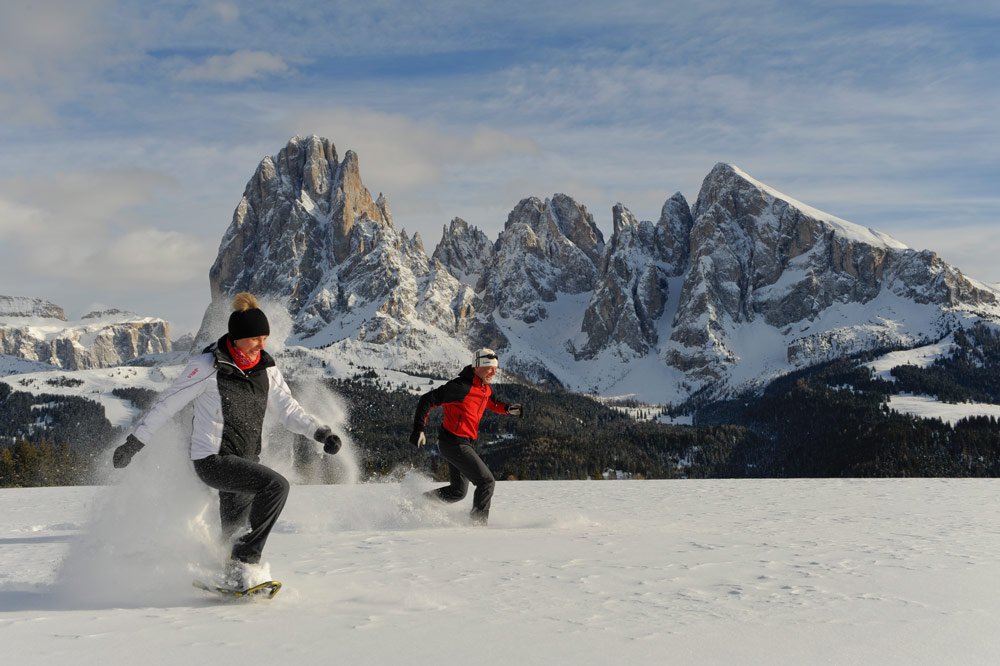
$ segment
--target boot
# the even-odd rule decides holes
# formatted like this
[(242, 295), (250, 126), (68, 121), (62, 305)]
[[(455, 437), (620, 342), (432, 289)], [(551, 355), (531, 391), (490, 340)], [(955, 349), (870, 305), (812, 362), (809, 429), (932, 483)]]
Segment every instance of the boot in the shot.
[(248, 585), (248, 571), (247, 564), (237, 559), (230, 559), (225, 568), (222, 585), (230, 589), (241, 590), (247, 589)]

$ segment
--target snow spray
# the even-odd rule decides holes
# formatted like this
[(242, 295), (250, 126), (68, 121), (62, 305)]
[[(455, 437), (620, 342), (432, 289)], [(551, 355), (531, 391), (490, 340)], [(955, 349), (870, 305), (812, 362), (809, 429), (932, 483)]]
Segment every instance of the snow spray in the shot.
[[(192, 579), (211, 579), (218, 575), (229, 555), (229, 544), (222, 544), (217, 494), (198, 479), (190, 461), (190, 425), (191, 419), (189, 407), (153, 437), (125, 470), (112, 470), (109, 451), (106, 480), (113, 484), (95, 504), (85, 532), (72, 544), (58, 574), (55, 592), (68, 605), (101, 603), (128, 606), (190, 602)], [(295, 382), (295, 396), (307, 411), (342, 438), (343, 446), (336, 456), (327, 456), (312, 438), (301, 438), (287, 431), (271, 417), (266, 421), (262, 461), (296, 483), (323, 482), (356, 483), (360, 474), (354, 446), (345, 428), (348, 411), (342, 400), (323, 383), (323, 373), (290, 367), (285, 377)], [(271, 331), (266, 349), (281, 362), (286, 340), (291, 334), (293, 321), (283, 306), (272, 301), (260, 304), (268, 315)], [(201, 331), (213, 341), (223, 334), (228, 311), (221, 303), (207, 312)]]
[[(167, 424), (134, 458), (128, 468), (114, 472), (120, 479), (96, 500), (84, 532), (73, 542), (57, 576), (55, 592), (69, 604), (159, 605), (190, 599), (191, 580), (203, 570), (219, 570), (227, 554), (220, 544), (218, 504), (214, 494), (195, 475), (189, 457), (189, 436), (174, 424)], [(110, 454), (106, 466), (111, 467)]]
[(265, 420), (265, 438), (262, 463), (271, 467), (296, 483), (327, 483), (356, 484), (361, 476), (355, 447), (346, 428), (349, 410), (344, 402), (325, 382), (325, 374), (321, 369), (288, 362), (295, 352), (287, 348), (287, 340), (291, 339), (294, 322), (284, 306), (276, 301), (262, 300), (259, 304), (268, 317), (271, 332), (265, 349), (274, 357), (286, 380), (291, 384), (294, 397), (307, 411), (341, 438), (343, 448), (334, 456), (324, 454), (320, 445), (310, 437), (306, 442), (289, 432), (271, 416)]

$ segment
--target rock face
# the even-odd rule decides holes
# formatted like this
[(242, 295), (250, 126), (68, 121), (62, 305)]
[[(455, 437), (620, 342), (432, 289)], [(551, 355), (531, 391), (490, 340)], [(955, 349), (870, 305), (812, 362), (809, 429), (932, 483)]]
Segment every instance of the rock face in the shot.
[(457, 217), (444, 230), (442, 237), (432, 256), (437, 260), (454, 276), (461, 282), (478, 290), (483, 286), (479, 284), (487, 268), (491, 265), (494, 253), (493, 245), (482, 231)]
[[(445, 335), (458, 336), (471, 325), (478, 304), (473, 290), (456, 279), (439, 261), (428, 258), (418, 235), (411, 238), (394, 228), (387, 201), (383, 196), (373, 199), (361, 180), (357, 155), (349, 150), (340, 162), (333, 143), (313, 135), (306, 139), (295, 137), (276, 156), (264, 158), (249, 183), (221, 243), (219, 255), (209, 274), (213, 301), (209, 313), (225, 311), (231, 295), (245, 290), (284, 306), (292, 318), (292, 338), (306, 345), (323, 346), (346, 336), (364, 342), (384, 344), (391, 341), (416, 350), (432, 341), (418, 329), (429, 326)], [(214, 337), (208, 312), (198, 335), (199, 343)]]
[[(489, 346), (502, 352), (504, 369), (579, 390), (639, 396), (661, 402), (680, 400), (698, 390), (718, 395), (733, 387), (764, 381), (795, 368), (876, 347), (919, 343), (977, 319), (1000, 321), (1000, 290), (969, 278), (930, 251), (913, 251), (886, 235), (826, 214), (768, 187), (732, 165), (717, 164), (705, 178), (693, 208), (679, 192), (666, 201), (656, 222), (640, 220), (621, 203), (612, 209), (613, 231), (607, 243), (587, 209), (566, 194), (524, 198), (514, 207), (496, 241), (459, 218), (451, 220), (430, 257), (420, 237), (396, 229), (385, 196), (372, 197), (362, 182), (358, 155), (348, 150), (341, 159), (329, 139), (293, 137), (276, 155), (262, 159), (237, 206), (209, 275), (212, 301), (192, 349), (216, 338), (235, 292), (255, 292), (272, 318), (272, 336), (333, 363), (439, 374), (453, 373), (476, 347)], [(120, 365), (141, 355), (171, 351), (167, 322), (111, 309), (69, 323), (61, 307), (38, 299), (0, 296), (0, 352), (69, 369)]]
[(346, 260), (356, 249), (365, 252), (382, 229), (391, 229), (392, 223), (383, 200), (380, 207), (361, 183), (357, 156), (349, 151), (340, 162), (334, 144), (314, 136), (307, 139), (294, 138), (274, 157), (264, 157), (247, 186), (229, 228), (223, 238), (218, 258), (209, 271), (213, 300), (221, 294), (243, 291), (287, 294), (289, 311), (295, 315), (306, 306), (327, 274), (327, 268)]
[(616, 344), (626, 346), (638, 355), (646, 354), (659, 343), (657, 323), (663, 315), (668, 301), (670, 280), (683, 274), (686, 269), (692, 224), (690, 209), (683, 196), (679, 192), (664, 204), (659, 223), (640, 222), (620, 203), (613, 208), (613, 234), (601, 263), (599, 283), (584, 316), (582, 330), (588, 341), (576, 355), (577, 359), (591, 359), (604, 349)]
[(66, 321), (65, 313), (62, 308), (50, 302), (41, 299), (20, 297), (0, 296), (0, 318), (31, 318), (31, 317), (56, 319), (62, 321)]
[(143, 355), (170, 352), (169, 326), (166, 321), (156, 318), (144, 318), (134, 314), (117, 310), (90, 313), (78, 322), (67, 321), (62, 308), (42, 300), (0, 296), (0, 353), (43, 363), (70, 370), (119, 366)]
[[(396, 230), (384, 196), (373, 199), (361, 181), (358, 157), (349, 150), (341, 161), (331, 141), (316, 137), (292, 139), (276, 156), (264, 158), (245, 190), (210, 273), (214, 310), (225, 310), (230, 296), (244, 289), (288, 309), (292, 344), (328, 350), (380, 366), (411, 369), (434, 357), (449, 360), (485, 344), (503, 351), (506, 367), (582, 390), (641, 390), (679, 396), (707, 387), (714, 391), (874, 346), (911, 343), (933, 336), (971, 317), (1000, 317), (1000, 296), (996, 289), (969, 279), (931, 252), (916, 252), (887, 236), (818, 211), (759, 182), (732, 165), (719, 164), (706, 176), (693, 209), (679, 192), (664, 203), (658, 222), (640, 221), (621, 203), (613, 208), (613, 232), (607, 244), (588, 209), (562, 193), (549, 199), (525, 198), (514, 207), (496, 241), (457, 217), (447, 225), (431, 257), (419, 237)], [(198, 341), (211, 338), (208, 313)], [(640, 360), (643, 379), (630, 380)]]
[[(817, 211), (758, 182), (733, 166), (719, 163), (705, 179), (694, 210), (690, 262), (673, 325), (668, 362), (683, 370), (718, 378), (725, 365), (739, 362), (740, 355), (729, 343), (740, 326), (761, 320), (776, 330), (815, 321), (828, 309), (849, 304), (865, 305), (889, 295), (920, 305), (943, 307), (996, 308), (997, 292), (971, 282), (931, 252), (916, 252), (885, 235)], [(803, 363), (806, 346), (794, 340), (789, 346), (789, 358)], [(875, 337), (882, 342), (903, 343), (912, 332), (894, 337), (890, 327)], [(859, 348), (842, 347), (843, 354), (858, 351), (868, 343), (861, 343)]]
[(530, 324), (548, 316), (545, 304), (555, 301), (557, 293), (576, 294), (592, 291), (597, 284), (598, 268), (604, 249), (604, 239), (587, 210), (567, 196), (558, 194), (544, 202), (534, 197), (522, 200), (511, 212), (496, 244), (492, 262), (483, 281), (487, 309), (504, 318), (512, 318)]

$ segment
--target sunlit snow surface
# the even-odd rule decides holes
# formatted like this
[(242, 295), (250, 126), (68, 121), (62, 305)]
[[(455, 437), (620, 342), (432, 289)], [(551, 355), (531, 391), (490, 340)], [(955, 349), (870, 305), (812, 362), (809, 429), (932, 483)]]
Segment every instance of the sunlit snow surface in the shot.
[(190, 587), (191, 566), (209, 567), (222, 553), (212, 542), (217, 529), (212, 499), (198, 482), (168, 466), (158, 475), (129, 467), (113, 487), (0, 490), (0, 641), (8, 664), (436, 664), (453, 661), (478, 664), (995, 664), (1000, 656), (1000, 484), (994, 480), (870, 480), (499, 482), (489, 528), (466, 526), (469, 500), (453, 506), (425, 505), (419, 497), (433, 482), (411, 474), (400, 483), (295, 487), (265, 552), (271, 572), (286, 585), (272, 602), (225, 603)]

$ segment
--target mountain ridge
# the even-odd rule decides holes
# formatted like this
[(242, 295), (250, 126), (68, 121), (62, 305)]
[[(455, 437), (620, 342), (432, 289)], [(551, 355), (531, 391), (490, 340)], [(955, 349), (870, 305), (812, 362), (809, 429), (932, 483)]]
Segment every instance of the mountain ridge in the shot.
[[(524, 198), (513, 207), (495, 241), (459, 217), (445, 225), (440, 242), (428, 257), (420, 238), (395, 229), (384, 195), (373, 199), (361, 180), (360, 158), (350, 150), (338, 164), (336, 147), (327, 139), (294, 137), (276, 156), (263, 159), (236, 210), (211, 273), (213, 308), (225, 312), (225, 296), (246, 288), (287, 308), (292, 318), (288, 343), (304, 349), (371, 357), (389, 370), (448, 368), (479, 345), (501, 350), (507, 366), (526, 378), (604, 394), (631, 393), (673, 401), (714, 385), (718, 391), (767, 379), (801, 366), (879, 346), (914, 344), (945, 332), (962, 321), (984, 318), (1000, 321), (1000, 292), (959, 272), (932, 252), (911, 250), (891, 236), (820, 211), (760, 182), (733, 164), (717, 163), (707, 175), (693, 206), (679, 192), (666, 199), (657, 223), (638, 220), (623, 203), (612, 208), (613, 232), (606, 240), (587, 208), (566, 194)], [(245, 260), (252, 268), (225, 271)]]
[[(524, 197), (514, 206), (495, 240), (458, 217), (450, 220), (430, 255), (420, 237), (396, 228), (385, 194), (373, 197), (362, 181), (359, 155), (349, 149), (341, 157), (331, 140), (314, 135), (292, 138), (276, 155), (263, 157), (246, 186), (209, 273), (211, 299), (193, 348), (217, 338), (235, 292), (252, 291), (261, 298), (273, 322), (273, 346), (297, 350), (304, 363), (346, 373), (351, 366), (447, 376), (476, 348), (489, 345), (502, 353), (504, 368), (529, 380), (602, 395), (634, 395), (650, 402), (679, 402), (700, 391), (720, 395), (746, 386), (759, 385), (795, 369), (873, 348), (913, 345), (941, 337), (957, 326), (980, 320), (1000, 322), (1000, 290), (968, 277), (930, 251), (914, 251), (886, 234), (825, 213), (760, 182), (735, 165), (717, 163), (705, 178), (693, 206), (679, 191), (666, 199), (657, 222), (637, 219), (622, 202), (612, 208), (612, 234), (605, 238), (588, 209), (566, 194)], [(17, 308), (48, 306), (20, 301)]]

